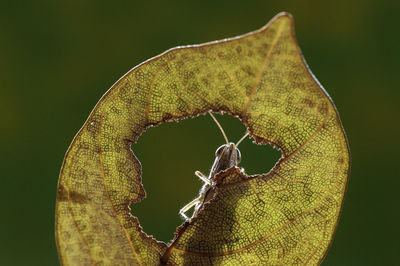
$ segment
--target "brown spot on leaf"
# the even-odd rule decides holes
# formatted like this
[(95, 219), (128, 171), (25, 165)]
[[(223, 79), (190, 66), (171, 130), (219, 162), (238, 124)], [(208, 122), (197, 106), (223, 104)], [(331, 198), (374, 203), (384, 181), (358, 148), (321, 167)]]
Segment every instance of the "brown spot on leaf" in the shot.
[(57, 200), (60, 201), (64, 201), (68, 200), (68, 197), (67, 192), (64, 187), (63, 185), (59, 184), (58, 189)]
[(203, 55), (207, 53), (206, 49), (203, 48), (205, 47), (199, 47), (198, 49), (199, 53), (203, 54)]
[(326, 102), (323, 102), (319, 105), (318, 110), (321, 115), (326, 115), (328, 111), (328, 106)]
[(69, 194), (69, 200), (72, 202), (76, 203), (83, 204), (88, 202), (88, 198), (84, 195), (75, 191), (71, 191)]
[(304, 99), (303, 101), (308, 107), (312, 108), (316, 105), (315, 104), (312, 100), (308, 99)]
[(204, 85), (208, 87), (210, 84), (210, 83), (209, 79), (205, 78), (202, 78), (201, 80)]
[(255, 75), (250, 66), (248, 65), (246, 65), (241, 68), (244, 72), (250, 76), (255, 77)]
[(87, 202), (88, 200), (86, 196), (75, 191), (72, 191), (68, 192), (65, 188), (65, 187), (60, 184), (58, 188), (57, 200), (61, 202), (64, 201), (71, 201), (71, 202), (83, 204)]
[(163, 121), (165, 121), (169, 120), (173, 118), (173, 115), (169, 113), (164, 113), (163, 116)]

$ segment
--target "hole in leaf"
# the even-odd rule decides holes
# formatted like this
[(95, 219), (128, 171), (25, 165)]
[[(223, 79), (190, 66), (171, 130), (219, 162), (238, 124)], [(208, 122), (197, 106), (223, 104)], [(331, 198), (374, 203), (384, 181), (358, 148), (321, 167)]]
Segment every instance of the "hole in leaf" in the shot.
[[(142, 165), (142, 181), (147, 194), (146, 198), (139, 203), (131, 204), (132, 214), (138, 218), (143, 229), (148, 235), (153, 235), (156, 239), (167, 243), (173, 238), (175, 230), (183, 221), (179, 214), (179, 210), (197, 196), (203, 183), (194, 173), (197, 169), (207, 176), (215, 158), (215, 152), (218, 147), (225, 143), (223, 136), (209, 114), (192, 119), (187, 119), (176, 122), (164, 123), (157, 127), (148, 129), (139, 139), (137, 143), (132, 145), (132, 149)], [(281, 156), (280, 152), (267, 145), (254, 145), (251, 139), (247, 137), (239, 146), (243, 158), (238, 167), (243, 167), (248, 175), (267, 173), (275, 164)], [(243, 135), (246, 129), (240, 120), (229, 115), (221, 115), (215, 114), (227, 135), (230, 142), (236, 143)], [(192, 209), (186, 213), (189, 217), (192, 213)]]

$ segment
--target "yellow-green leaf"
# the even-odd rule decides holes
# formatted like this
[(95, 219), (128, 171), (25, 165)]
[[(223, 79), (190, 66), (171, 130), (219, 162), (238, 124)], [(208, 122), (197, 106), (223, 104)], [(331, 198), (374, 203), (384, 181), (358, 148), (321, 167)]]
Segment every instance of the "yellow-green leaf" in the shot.
[[(338, 114), (330, 98), (309, 70), (303, 59), (294, 36), (293, 19), (288, 13), (280, 13), (262, 29), (239, 37), (193, 46), (172, 49), (134, 68), (124, 76), (102, 97), (73, 141), (66, 155), (59, 179), (56, 213), (56, 238), (61, 263), (65, 265), (131, 265), (186, 264), (274, 264), (317, 264), (321, 262), (330, 244), (338, 221), (349, 172), (349, 150)], [(145, 194), (141, 181), (141, 165), (129, 148), (148, 127), (167, 121), (197, 116), (210, 110), (228, 113), (239, 118), (247, 126), (251, 136), (259, 143), (270, 143), (281, 150), (282, 158), (268, 174), (248, 176), (235, 167), (216, 175), (217, 185), (213, 188), (214, 198), (202, 207), (197, 216), (179, 228), (175, 238), (169, 245), (159, 242), (142, 232), (138, 220), (130, 214), (129, 204), (143, 199)]]

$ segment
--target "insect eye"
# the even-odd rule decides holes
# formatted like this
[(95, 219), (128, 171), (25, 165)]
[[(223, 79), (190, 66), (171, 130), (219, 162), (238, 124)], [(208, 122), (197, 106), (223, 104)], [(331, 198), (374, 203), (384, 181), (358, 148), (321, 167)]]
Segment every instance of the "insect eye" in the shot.
[(220, 146), (216, 151), (216, 155), (215, 153), (216, 157), (217, 157), (221, 155), (224, 149), (224, 145)]
[(237, 153), (236, 152), (237, 156), (237, 162), (238, 164), (241, 160), (241, 154), (239, 150), (240, 149), (236, 149)]

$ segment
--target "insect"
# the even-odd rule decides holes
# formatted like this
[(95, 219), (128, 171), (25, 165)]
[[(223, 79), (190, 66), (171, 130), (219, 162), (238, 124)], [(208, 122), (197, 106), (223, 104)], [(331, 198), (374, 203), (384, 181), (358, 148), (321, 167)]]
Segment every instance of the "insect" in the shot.
[(222, 127), (212, 113), (210, 111), (208, 112), (219, 128), (224, 137), (226, 144), (219, 147), (216, 151), (216, 157), (208, 176), (205, 175), (199, 171), (195, 171), (195, 175), (201, 179), (205, 183), (200, 190), (199, 196), (186, 205), (180, 209), (179, 213), (185, 220), (189, 220), (189, 217), (185, 213), (189, 210), (194, 206), (194, 211), (192, 217), (196, 216), (198, 211), (203, 204), (212, 198), (213, 193), (209, 193), (211, 189), (215, 186), (215, 182), (214, 178), (216, 174), (233, 166), (237, 166), (241, 160), (241, 154), (237, 146), (250, 134), (247, 131), (243, 137), (235, 144), (229, 141)]

